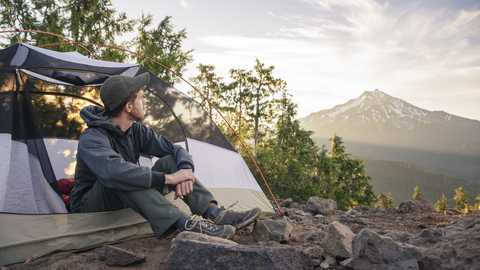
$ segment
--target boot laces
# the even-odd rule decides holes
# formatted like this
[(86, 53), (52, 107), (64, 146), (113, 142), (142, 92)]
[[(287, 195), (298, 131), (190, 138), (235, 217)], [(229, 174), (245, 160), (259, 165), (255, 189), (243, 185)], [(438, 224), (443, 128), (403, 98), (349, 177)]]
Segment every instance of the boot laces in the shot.
[(212, 223), (207, 219), (204, 219), (204, 218), (200, 216), (194, 215), (190, 220), (194, 222), (190, 224), (189, 229), (187, 226), (186, 230), (193, 230), (198, 224), (198, 226), (200, 229), (200, 233), (204, 234), (203, 233), (203, 231), (202, 227), (204, 227), (206, 231), (210, 231), (212, 232), (218, 229), (218, 226), (217, 226)]

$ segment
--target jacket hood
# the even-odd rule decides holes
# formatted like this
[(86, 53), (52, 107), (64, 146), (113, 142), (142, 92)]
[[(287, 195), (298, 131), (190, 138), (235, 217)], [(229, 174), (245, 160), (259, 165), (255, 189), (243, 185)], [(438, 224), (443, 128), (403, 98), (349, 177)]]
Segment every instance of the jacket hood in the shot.
[(107, 129), (108, 130), (115, 130), (116, 125), (114, 123), (106, 113), (104, 108), (96, 106), (91, 105), (85, 107), (81, 109), (80, 114), (81, 118), (86, 122), (88, 127), (102, 127)]

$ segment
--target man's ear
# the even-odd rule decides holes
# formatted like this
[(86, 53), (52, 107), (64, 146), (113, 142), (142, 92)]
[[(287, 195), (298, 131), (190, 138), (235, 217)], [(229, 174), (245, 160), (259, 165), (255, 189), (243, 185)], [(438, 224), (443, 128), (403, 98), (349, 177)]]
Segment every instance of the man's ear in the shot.
[(127, 102), (127, 104), (125, 106), (125, 111), (129, 113), (132, 111), (132, 103), (131, 102)]

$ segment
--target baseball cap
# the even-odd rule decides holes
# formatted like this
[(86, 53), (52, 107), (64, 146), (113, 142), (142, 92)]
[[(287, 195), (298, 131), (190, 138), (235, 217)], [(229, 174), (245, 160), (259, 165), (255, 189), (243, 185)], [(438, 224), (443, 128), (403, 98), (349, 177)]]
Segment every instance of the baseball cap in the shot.
[(144, 87), (149, 81), (149, 73), (144, 73), (135, 77), (119, 75), (111, 76), (105, 81), (101, 87), (100, 92), (100, 97), (103, 103), (108, 110), (113, 110), (117, 107), (127, 98), (129, 94)]

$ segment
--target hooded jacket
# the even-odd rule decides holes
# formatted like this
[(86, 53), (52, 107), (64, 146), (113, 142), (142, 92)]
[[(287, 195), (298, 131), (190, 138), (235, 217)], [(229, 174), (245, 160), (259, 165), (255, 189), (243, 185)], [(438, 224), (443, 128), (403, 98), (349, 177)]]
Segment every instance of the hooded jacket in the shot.
[(146, 189), (153, 187), (162, 187), (165, 183), (165, 173), (152, 171), (150, 167), (140, 166), (139, 161), (140, 154), (162, 157), (166, 155), (173, 155), (176, 161), (178, 169), (194, 169), (194, 164), (191, 156), (183, 147), (174, 144), (166, 138), (155, 133), (152, 128), (147, 127), (137, 121), (124, 133), (110, 118), (105, 112), (104, 108), (93, 106), (87, 106), (81, 110), (80, 115), (87, 124), (88, 128), (81, 134), (78, 145), (77, 156), (77, 161), (74, 178), (75, 184), (71, 198), (71, 208), (73, 212), (79, 210), (83, 195), (90, 190), (98, 179), (104, 186), (108, 188), (130, 191)]

